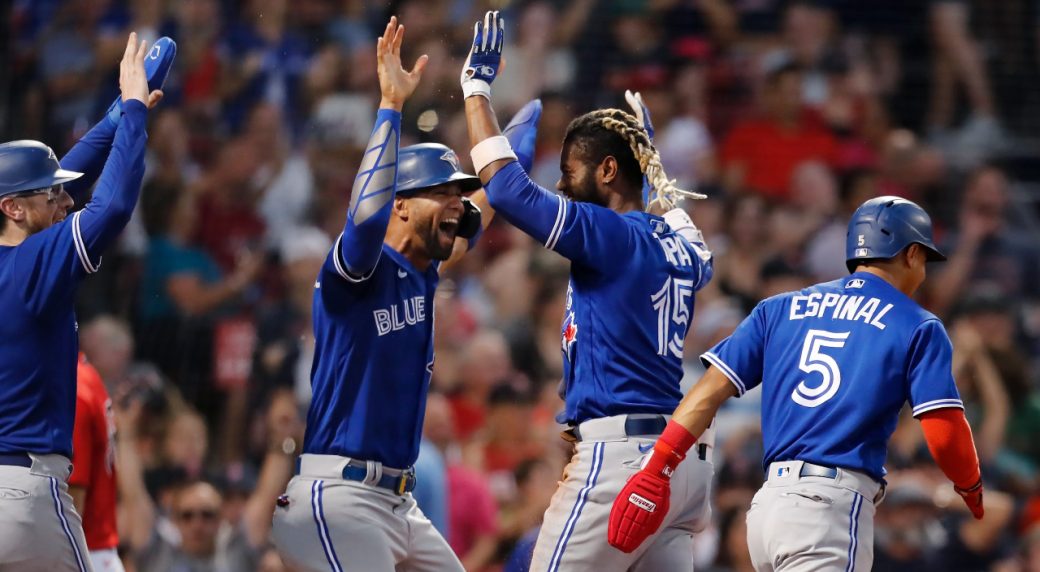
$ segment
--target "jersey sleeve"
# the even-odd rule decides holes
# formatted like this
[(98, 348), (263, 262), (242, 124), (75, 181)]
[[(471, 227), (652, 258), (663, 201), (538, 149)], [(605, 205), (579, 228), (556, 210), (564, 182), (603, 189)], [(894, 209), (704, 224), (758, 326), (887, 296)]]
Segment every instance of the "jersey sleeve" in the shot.
[(764, 304), (759, 302), (750, 315), (746, 317), (731, 335), (700, 356), (701, 360), (705, 367), (714, 366), (722, 372), (736, 388), (739, 396), (760, 384), (762, 376), (766, 326), (766, 317)]
[(629, 226), (618, 213), (596, 205), (570, 201), (543, 188), (530, 179), (517, 162), (513, 161), (498, 171), (485, 186), (489, 202), (497, 214), (550, 249), (579, 264), (603, 272), (617, 271), (624, 268), (632, 247), (632, 237)]
[[(94, 449), (95, 437), (94, 430), (96, 423), (94, 416), (96, 412), (87, 392), (82, 389), (77, 389), (77, 395), (76, 412), (73, 433), (73, 455), (72, 460), (73, 470), (68, 481), (70, 486), (90, 487), (93, 464), (96, 453)], [(78, 368), (78, 383), (83, 384), (82, 376), (85, 375), (82, 368)]]
[(936, 319), (929, 319), (917, 327), (910, 339), (907, 357), (908, 398), (915, 418), (925, 412), (943, 408), (963, 408), (963, 404), (958, 392), (952, 373), (952, 344), (942, 324)]
[(682, 208), (675, 208), (664, 214), (663, 218), (672, 230), (684, 240), (688, 249), (691, 253), (694, 265), (697, 272), (697, 277), (694, 287), (695, 292), (708, 284), (713, 276), (713, 256), (707, 246), (702, 233), (692, 221), (687, 213)]
[(64, 184), (64, 188), (79, 205), (87, 192), (98, 178), (111, 151), (118, 124), (110, 120), (106, 116), (81, 138), (60, 161), (61, 168), (83, 173), (82, 177)]
[(400, 124), (401, 113), (388, 109), (380, 109), (377, 114), (376, 122), (354, 183), (346, 224), (336, 243), (333, 253), (332, 260), (336, 273), (346, 280), (354, 282), (362, 281), (370, 277), (378, 262), (391, 214), (397, 179)]

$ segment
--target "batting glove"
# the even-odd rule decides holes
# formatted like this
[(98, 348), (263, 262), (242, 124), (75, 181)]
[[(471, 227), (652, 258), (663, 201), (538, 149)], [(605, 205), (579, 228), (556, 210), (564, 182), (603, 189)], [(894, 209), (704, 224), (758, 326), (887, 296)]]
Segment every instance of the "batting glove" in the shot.
[(461, 200), (464, 207), (464, 212), (460, 218), (456, 233), (457, 236), (468, 240), (476, 236), (481, 229), (482, 218), (481, 220), (482, 210), (468, 198), (464, 197)]
[(675, 421), (671, 421), (665, 431), (657, 441), (651, 454), (644, 467), (630, 478), (613, 503), (609, 518), (608, 543), (626, 553), (634, 551), (651, 535), (659, 529), (669, 509), (670, 489), (670, 480), (676, 468), (696, 439), (689, 431)]
[[(175, 41), (168, 37), (163, 36), (154, 43), (144, 61), (145, 71), (148, 83), (149, 93), (162, 88), (170, 71), (177, 52), (177, 45)], [(122, 114), (122, 102), (121, 97), (116, 97), (106, 113), (106, 118), (114, 124), (118, 124)]]
[(480, 95), (490, 100), (490, 86), (497, 74), (501, 63), (504, 40), (504, 19), (500, 17), (498, 11), (488, 11), (483, 21), (476, 22), (474, 28), (474, 38), (472, 46), (463, 68), (460, 80), (465, 99), (475, 95)]
[(533, 164), (535, 152), (535, 145), (537, 134), (537, 125), (542, 112), (542, 103), (540, 99), (534, 99), (523, 106), (515, 115), (503, 131), (503, 135), (508, 139), (520, 165), (524, 171), (530, 173)]
[(975, 519), (980, 520), (984, 517), (983, 494), (983, 486), (981, 478), (978, 482), (970, 488), (963, 489), (954, 485), (954, 490), (960, 495)]

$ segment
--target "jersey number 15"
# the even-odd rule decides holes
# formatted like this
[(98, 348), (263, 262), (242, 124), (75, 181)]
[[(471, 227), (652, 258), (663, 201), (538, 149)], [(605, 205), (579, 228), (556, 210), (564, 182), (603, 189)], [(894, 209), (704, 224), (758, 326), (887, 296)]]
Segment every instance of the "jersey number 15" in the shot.
[(668, 277), (660, 289), (651, 296), (653, 309), (657, 311), (658, 330), (658, 355), (682, 358), (685, 337), (689, 328), (691, 315), (689, 301), (694, 293), (694, 284), (692, 280), (688, 279)]

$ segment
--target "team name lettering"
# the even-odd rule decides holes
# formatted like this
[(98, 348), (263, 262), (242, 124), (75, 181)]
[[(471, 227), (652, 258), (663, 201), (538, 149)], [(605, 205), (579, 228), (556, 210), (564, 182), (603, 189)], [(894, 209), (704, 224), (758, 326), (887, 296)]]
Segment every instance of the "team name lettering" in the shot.
[(692, 259), (688, 250), (682, 242), (676, 236), (666, 236), (662, 237), (658, 236), (657, 238), (668, 261), (674, 266), (692, 266)]
[(882, 306), (881, 299), (859, 295), (828, 293), (814, 293), (807, 296), (794, 296), (791, 303), (789, 319), (794, 320), (817, 317), (828, 317), (833, 320), (860, 321), (875, 327), (883, 331), (887, 325), (881, 320), (894, 306), (890, 303)]
[(425, 298), (421, 296), (416, 296), (405, 300), (400, 304), (395, 304), (385, 309), (378, 309), (373, 312), (378, 334), (380, 336), (426, 321), (425, 307)]

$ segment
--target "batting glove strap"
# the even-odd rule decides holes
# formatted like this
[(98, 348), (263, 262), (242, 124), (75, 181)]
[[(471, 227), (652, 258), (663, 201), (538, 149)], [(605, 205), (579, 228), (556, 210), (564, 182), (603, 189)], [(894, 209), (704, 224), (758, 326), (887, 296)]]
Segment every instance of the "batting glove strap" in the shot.
[(632, 476), (615, 500), (610, 513), (608, 531), (608, 543), (624, 552), (630, 553), (638, 548), (645, 540), (659, 529), (668, 511), (670, 492), (669, 481), (644, 469)]
[(502, 52), (504, 44), (504, 20), (499, 15), (499, 11), (490, 11), (485, 14), (485, 20), (476, 22), (474, 26), (474, 37), (472, 46), (463, 68), (460, 79), (463, 92), (465, 98), (477, 95), (490, 99), (491, 90), (490, 86), (497, 74), (501, 64)]
[(983, 497), (983, 485), (981, 477), (978, 482), (969, 488), (962, 488), (955, 485), (954, 489), (957, 494), (961, 496), (963, 500), (975, 519), (982, 519), (984, 514)]

